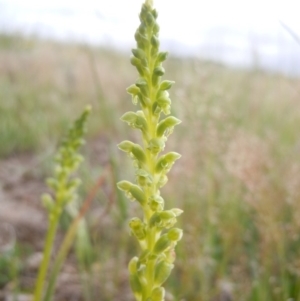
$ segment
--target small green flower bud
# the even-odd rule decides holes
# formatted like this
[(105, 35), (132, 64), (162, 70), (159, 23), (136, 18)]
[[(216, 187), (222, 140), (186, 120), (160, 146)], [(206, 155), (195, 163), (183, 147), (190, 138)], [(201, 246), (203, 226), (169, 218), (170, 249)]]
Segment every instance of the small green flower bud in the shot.
[(123, 181), (118, 182), (117, 185), (118, 188), (123, 191), (129, 191), (131, 187), (133, 184), (128, 181), (123, 180)]
[(163, 170), (165, 173), (169, 172), (172, 166), (175, 162), (177, 160), (181, 157), (181, 155), (175, 152), (170, 152), (160, 157), (157, 162), (156, 165), (155, 171), (158, 173), (162, 172)]
[(127, 91), (130, 95), (131, 93), (132, 99), (132, 101), (135, 106), (137, 104), (139, 99), (138, 98), (138, 94), (140, 93), (140, 89), (134, 84), (127, 88)]
[(154, 254), (160, 254), (162, 253), (168, 248), (172, 245), (172, 243), (169, 239), (167, 235), (168, 234), (163, 234), (158, 240), (155, 245), (153, 251)]
[(143, 76), (144, 74), (143, 66), (141, 60), (133, 56), (132, 56), (130, 60), (131, 64), (136, 67), (140, 75)]
[(165, 295), (165, 289), (162, 287), (156, 287), (152, 292), (151, 297), (151, 301), (164, 301)]
[(137, 95), (140, 91), (140, 89), (134, 84), (130, 86), (125, 90), (130, 94), (133, 95)]
[(155, 23), (153, 27), (153, 35), (154, 33), (157, 37), (158, 36), (160, 28), (160, 26), (155, 22)]
[(159, 188), (163, 187), (168, 181), (168, 177), (164, 174), (162, 175), (161, 175), (158, 181), (158, 184)]
[(59, 185), (58, 181), (56, 179), (52, 178), (48, 178), (46, 181), (47, 185), (52, 189), (55, 191), (58, 189)]
[(171, 114), (170, 113), (170, 109), (171, 101), (169, 97), (169, 93), (166, 91), (162, 91), (158, 94), (159, 96), (157, 100), (157, 105), (161, 111), (163, 111), (165, 115)]
[(156, 65), (157, 65), (162, 62), (166, 60), (168, 55), (168, 52), (159, 52), (159, 53), (156, 60)]
[(142, 78), (138, 78), (136, 82), (136, 86), (140, 88), (141, 89), (143, 87), (148, 87), (148, 83), (147, 82), (144, 78), (140, 77)]
[(148, 12), (149, 10), (149, 4), (147, 3), (143, 3), (142, 5), (141, 14), (140, 12), (140, 17), (141, 21), (145, 20)]
[(141, 60), (145, 58), (146, 56), (145, 52), (141, 49), (137, 48), (139, 49), (132, 49), (132, 52), (135, 57)]
[(167, 210), (160, 213), (160, 218), (163, 220), (168, 220), (168, 219), (176, 217), (175, 213), (171, 210)]
[(145, 226), (143, 222), (138, 218), (134, 217), (136, 218), (132, 218), (129, 223), (129, 227), (130, 227), (133, 234), (138, 240), (142, 240), (144, 239), (146, 235)]
[(148, 68), (149, 67), (147, 58), (143, 58), (145, 59), (141, 59), (141, 63), (143, 67), (143, 69)]
[(151, 186), (153, 180), (150, 174), (146, 171), (142, 169), (138, 169), (136, 173), (137, 179), (138, 184), (143, 187)]
[(85, 144), (85, 143), (84, 139), (79, 138), (79, 139), (74, 140), (73, 144), (72, 142), (72, 147), (75, 148), (79, 148), (80, 146)]
[(144, 193), (140, 187), (127, 181), (121, 181), (117, 183), (118, 188), (123, 191), (124, 191), (127, 197), (132, 201), (137, 201), (143, 206), (145, 203), (146, 205), (146, 198)]
[(122, 141), (119, 145), (118, 143), (118, 148), (123, 151), (129, 153), (133, 152), (132, 151), (132, 149), (134, 145), (134, 143), (130, 141), (126, 140)]
[(179, 241), (182, 237), (183, 233), (182, 229), (177, 228), (174, 228), (170, 229), (168, 233), (167, 232), (168, 237), (170, 240), (175, 242)]
[(139, 129), (145, 132), (147, 128), (147, 122), (142, 111), (137, 111), (139, 112), (128, 112), (124, 114), (121, 118), (121, 120), (125, 122), (131, 127), (135, 129)]
[(155, 19), (152, 14), (153, 13), (148, 12), (146, 16), (146, 20), (145, 20), (147, 25), (150, 27), (154, 25), (155, 21)]
[(161, 222), (161, 219), (158, 212), (154, 213), (151, 217), (149, 221), (149, 225), (151, 229), (152, 228), (156, 226), (159, 226)]
[(167, 280), (174, 266), (173, 264), (169, 263), (164, 260), (161, 260), (155, 267), (155, 274), (154, 279), (155, 285), (160, 286)]
[(73, 161), (70, 165), (69, 167), (70, 171), (69, 172), (71, 171), (72, 172), (77, 169), (80, 164), (81, 163), (82, 163), (84, 159), (83, 156), (82, 156), (78, 154), (76, 154), (73, 159)]
[(174, 208), (169, 211), (172, 211), (175, 215), (176, 217), (180, 216), (184, 211), (178, 208)]
[(175, 82), (176, 81), (174, 81), (165, 80), (161, 82), (159, 89), (162, 90), (169, 90)]
[(149, 141), (149, 145), (148, 145), (147, 149), (149, 149), (151, 153), (155, 155), (164, 150), (165, 144), (165, 143), (164, 139), (158, 138), (154, 138)]
[(137, 144), (134, 144), (133, 148), (132, 149), (132, 153), (137, 160), (141, 163), (144, 163), (146, 161), (146, 157), (144, 152), (141, 146)]
[(139, 262), (138, 265), (138, 269), (137, 274), (139, 278), (140, 282), (142, 285), (143, 286), (147, 285), (147, 280), (145, 276), (146, 272), (146, 265)]
[(159, 122), (156, 133), (158, 137), (162, 137), (164, 134), (167, 138), (173, 131), (175, 125), (182, 123), (180, 122), (182, 121), (172, 116), (170, 116), (166, 118)]
[(164, 206), (164, 201), (162, 197), (157, 195), (155, 196), (151, 196), (149, 199), (149, 203), (148, 201), (149, 207), (150, 207), (152, 211), (156, 211), (159, 212), (163, 210)]
[(154, 226), (162, 229), (163, 228), (171, 228), (176, 222), (176, 215), (171, 210), (167, 210), (165, 211), (157, 212), (151, 216), (153, 217), (150, 218), (149, 225), (150, 227), (154, 227)]
[(176, 219), (176, 215), (170, 210), (166, 210), (168, 211), (163, 211), (159, 213), (160, 215), (161, 223), (160, 221), (160, 226), (168, 229), (169, 228), (173, 227), (177, 220)]
[(156, 67), (153, 72), (156, 76), (163, 76), (165, 72), (165, 69), (163, 67), (159, 66), (160, 67)]
[(137, 264), (139, 259), (137, 258), (139, 257), (133, 257), (130, 261), (128, 265), (128, 269), (130, 274), (133, 275), (137, 273)]
[(131, 56), (130, 61), (133, 66), (139, 67), (143, 66), (141, 64), (141, 60), (138, 58), (134, 56)]
[(141, 92), (144, 96), (148, 96), (149, 95), (148, 84), (146, 80), (142, 78), (139, 78), (136, 82), (136, 86), (138, 86), (139, 87)]
[(158, 67), (156, 67), (153, 72), (152, 77), (152, 84), (155, 86), (157, 86), (159, 83), (161, 77), (165, 72), (164, 68), (160, 66)]
[(152, 47), (151, 50), (150, 55), (153, 60), (155, 60), (157, 56), (158, 52), (159, 49), (154, 47)]
[(158, 105), (165, 114), (166, 115), (170, 114), (170, 108), (171, 102), (170, 98), (166, 97), (162, 97), (158, 99), (157, 102)]
[(156, 49), (160, 48), (159, 47), (159, 43), (160, 44), (159, 40), (154, 34), (151, 39), (151, 45)]
[(158, 15), (158, 13), (156, 9), (153, 9), (152, 12), (153, 17), (156, 19), (157, 19)]
[(139, 48), (143, 48), (148, 44), (148, 40), (146, 36), (142, 34), (137, 30), (135, 34), (135, 40), (137, 41)]
[(129, 279), (131, 288), (133, 292), (137, 299), (138, 300), (140, 300), (140, 296), (142, 295), (142, 286), (138, 277), (137, 274), (132, 274), (134, 275), (130, 275)]
[[(60, 176), (62, 172), (62, 166), (60, 165), (55, 164), (54, 170), (54, 174), (58, 177), (60, 177)], [(60, 160), (60, 157), (56, 156), (55, 159), (56, 162)]]
[(133, 184), (130, 189), (129, 191), (133, 197), (135, 199), (143, 206), (145, 203), (146, 205), (146, 198), (144, 193), (140, 187), (136, 185)]
[(145, 162), (146, 158), (145, 154), (141, 146), (130, 141), (126, 140), (122, 142), (118, 145), (118, 147), (119, 149), (131, 155), (141, 164)]
[(81, 184), (81, 180), (78, 178), (73, 178), (75, 179), (71, 179), (69, 183), (68, 183), (66, 188), (72, 192)]
[(153, 4), (153, 0), (146, 0), (145, 2), (146, 4), (149, 8), (151, 11)]
[(51, 212), (54, 206), (54, 202), (52, 197), (48, 194), (43, 194), (42, 197), (42, 202), (44, 206), (48, 211), (49, 212)]
[(147, 28), (144, 22), (142, 21), (138, 29), (141, 34), (144, 35), (146, 34), (147, 30)]

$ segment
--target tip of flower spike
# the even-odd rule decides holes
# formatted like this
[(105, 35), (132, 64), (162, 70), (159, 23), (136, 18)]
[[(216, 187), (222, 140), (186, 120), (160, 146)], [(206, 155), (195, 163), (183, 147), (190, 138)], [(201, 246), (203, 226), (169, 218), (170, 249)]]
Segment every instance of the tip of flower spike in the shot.
[(153, 0), (146, 0), (145, 3), (147, 5), (151, 6), (152, 8), (153, 4)]
[(91, 105), (87, 105), (85, 108), (85, 112), (90, 112), (92, 110), (92, 106)]

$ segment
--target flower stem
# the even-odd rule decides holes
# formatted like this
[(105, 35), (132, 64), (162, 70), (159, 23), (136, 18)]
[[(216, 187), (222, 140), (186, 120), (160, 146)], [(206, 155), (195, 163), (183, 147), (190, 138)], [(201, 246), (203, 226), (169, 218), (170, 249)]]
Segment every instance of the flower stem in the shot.
[(58, 224), (58, 215), (52, 217), (50, 221), (49, 228), (47, 233), (46, 238), (43, 254), (43, 258), (39, 271), (36, 283), (36, 285), (34, 293), (34, 297), (33, 301), (41, 301), (42, 299), (42, 295), (43, 293), (45, 280), (48, 269), (54, 242)]

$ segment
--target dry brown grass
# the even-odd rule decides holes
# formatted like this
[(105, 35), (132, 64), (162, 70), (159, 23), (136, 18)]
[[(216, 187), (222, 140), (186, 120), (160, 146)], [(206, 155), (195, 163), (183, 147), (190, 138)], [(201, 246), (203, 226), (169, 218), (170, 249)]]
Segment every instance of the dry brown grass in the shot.
[[(169, 139), (168, 148), (177, 151), (183, 155), (169, 175), (170, 184), (163, 190), (166, 197), (167, 207), (176, 206), (184, 209), (185, 213), (179, 221), (185, 233), (182, 244), (178, 246), (177, 255), (178, 266), (167, 285), (174, 296), (173, 300), (210, 301), (227, 292), (232, 300), (249, 301), (300, 299), (299, 263), (300, 241), (300, 210), (299, 204), (300, 174), (299, 131), (300, 125), (299, 80), (262, 72), (237, 70), (195, 59), (170, 58), (165, 67), (169, 78), (177, 82), (171, 93), (175, 113), (183, 122)], [(89, 128), (89, 142), (84, 151), (88, 158), (83, 170), (84, 182), (83, 196), (97, 177), (104, 163), (116, 161), (115, 178), (129, 178), (126, 159), (116, 151), (116, 145), (122, 138), (131, 136), (119, 119), (123, 112), (133, 109), (124, 89), (133, 82), (136, 76), (126, 55), (116, 53), (110, 50), (91, 48), (78, 45), (63, 45), (51, 42), (12, 38), (10, 46), (0, 48), (0, 120), (1, 154), (7, 156), (26, 150), (40, 155), (44, 172), (36, 173), (39, 178), (47, 174), (47, 161), (62, 133), (76, 114), (88, 103), (94, 107)], [(127, 297), (126, 263), (133, 252), (134, 245), (126, 230), (126, 219), (135, 209), (114, 192), (114, 204), (108, 216), (102, 221), (97, 221), (97, 210), (106, 204), (106, 192), (114, 191), (113, 180), (109, 180), (106, 191), (99, 193), (89, 218), (94, 251), (91, 283), (100, 283), (94, 290), (95, 300), (121, 300), (120, 293)], [(21, 180), (15, 187), (19, 189), (23, 184)], [(28, 195), (29, 207), (32, 196)]]

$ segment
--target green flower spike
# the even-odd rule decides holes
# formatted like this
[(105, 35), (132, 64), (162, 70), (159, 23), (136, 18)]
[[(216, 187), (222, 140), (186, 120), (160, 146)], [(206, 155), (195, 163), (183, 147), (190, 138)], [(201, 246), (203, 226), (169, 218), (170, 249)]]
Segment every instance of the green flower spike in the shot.
[(42, 197), (42, 201), (48, 213), (48, 219), (49, 225), (44, 248), (43, 259), (39, 269), (33, 301), (38, 301), (43, 300), (44, 284), (50, 262), (50, 259), (55, 238), (60, 218), (67, 205), (75, 201), (77, 197), (77, 189), (80, 184), (79, 178), (75, 177), (74, 174), (83, 160), (83, 158), (79, 153), (79, 149), (84, 143), (83, 136), (85, 132), (87, 120), (91, 110), (91, 106), (88, 106), (74, 123), (62, 143), (55, 157), (54, 173), (53, 177), (49, 178), (47, 181), (48, 186), (52, 189), (52, 194), (44, 194)]
[[(142, 146), (127, 140), (120, 143), (118, 147), (133, 159), (136, 170), (136, 184), (126, 181), (122, 181), (117, 184), (119, 189), (123, 191), (131, 201), (137, 201), (143, 210), (143, 219), (135, 217), (130, 220), (129, 225), (132, 234), (138, 241), (141, 248), (140, 256), (132, 259), (129, 264), (130, 284), (136, 301), (165, 301), (165, 291), (162, 285), (168, 278), (174, 266), (173, 262), (175, 258), (174, 248), (182, 236), (182, 230), (178, 228), (173, 228), (182, 210), (176, 208), (165, 210), (165, 203), (159, 189), (167, 182), (167, 174), (176, 160), (180, 158), (180, 153), (171, 152), (161, 155), (168, 137), (173, 131), (174, 127), (182, 121), (171, 115), (171, 101), (168, 91), (175, 82), (167, 80), (162, 80), (162, 76), (166, 73), (161, 63), (167, 59), (167, 52), (159, 52), (159, 27), (156, 21), (158, 13), (152, 7), (152, 1), (146, 0), (142, 7), (140, 15), (140, 24), (135, 34), (135, 39), (137, 43), (137, 48), (132, 50), (131, 64), (137, 68), (139, 76), (135, 83), (126, 89), (131, 96), (133, 104), (139, 107), (136, 112), (129, 111), (120, 118), (132, 128), (140, 130), (142, 137)], [(160, 115), (169, 115), (165, 118)]]

